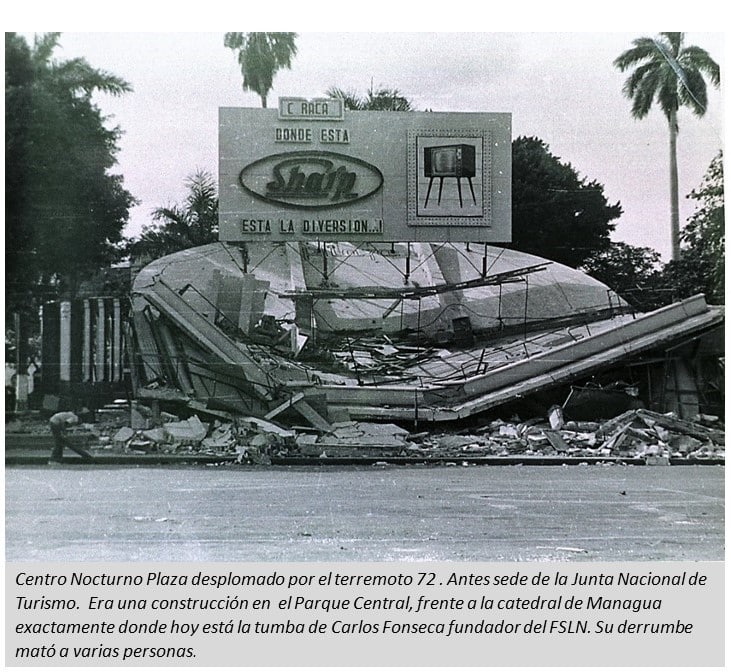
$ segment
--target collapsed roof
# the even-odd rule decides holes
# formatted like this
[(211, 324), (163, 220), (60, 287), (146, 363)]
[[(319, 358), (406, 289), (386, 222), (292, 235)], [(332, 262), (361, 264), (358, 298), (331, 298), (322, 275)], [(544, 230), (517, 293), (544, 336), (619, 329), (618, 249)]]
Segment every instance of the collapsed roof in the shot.
[(326, 427), (331, 418), (445, 421), (468, 417), (521, 396), (573, 380), (658, 347), (694, 336), (723, 323), (722, 309), (707, 306), (701, 295), (640, 316), (609, 287), (576, 270), (516, 251), (474, 244), (370, 244), (264, 243), (242, 247), (218, 242), (163, 257), (142, 268), (133, 285), (131, 349), (135, 387), (140, 398), (169, 398), (273, 419), (292, 407), (312, 425)]

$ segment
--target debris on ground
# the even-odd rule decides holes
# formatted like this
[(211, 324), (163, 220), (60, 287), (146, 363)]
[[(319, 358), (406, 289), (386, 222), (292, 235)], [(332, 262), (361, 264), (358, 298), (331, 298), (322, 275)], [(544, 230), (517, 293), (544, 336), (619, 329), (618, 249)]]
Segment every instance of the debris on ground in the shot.
[(495, 421), (479, 430), (464, 434), (450, 433), (423, 433), (410, 438), (416, 442), (415, 447), (425, 455), (455, 458), (525, 455), (534, 456), (561, 456), (621, 458), (645, 458), (647, 463), (659, 464), (666, 463), (671, 458), (725, 458), (725, 435), (722, 424), (714, 416), (699, 416), (696, 423), (679, 419), (673, 414), (662, 414), (642, 409), (628, 411), (613, 419), (603, 423), (596, 422), (556, 421), (556, 412), (552, 418), (515, 422)]
[[(201, 420), (197, 413), (183, 419), (167, 413), (159, 413), (157, 426), (134, 427), (135, 416), (128, 405), (125, 411), (97, 412), (96, 422), (82, 425), (70, 431), (89, 448), (100, 452), (113, 451), (124, 454), (159, 454), (212, 456), (239, 463), (268, 464), (274, 458), (440, 458), (464, 463), (472, 458), (530, 456), (623, 459), (642, 459), (646, 464), (663, 465), (678, 459), (725, 459), (725, 434), (723, 422), (716, 416), (698, 415), (692, 421), (680, 418), (674, 413), (663, 414), (645, 409), (632, 409), (604, 422), (565, 420), (559, 406), (550, 407), (545, 416), (525, 420), (515, 417), (507, 421), (496, 419), (483, 426), (446, 431), (442, 427), (414, 433), (395, 424), (351, 421), (333, 423), (328, 431), (302, 428), (292, 429), (261, 418), (220, 414)], [(46, 419), (31, 415), (6, 422), (6, 435), (49, 433)]]
[(297, 441), (297, 445), (304, 456), (334, 457), (356, 457), (377, 454), (383, 457), (403, 456), (413, 446), (407, 440), (409, 432), (393, 424), (387, 423), (359, 422), (350, 421), (332, 424), (332, 430), (322, 435), (304, 435), (309, 437)]
[(160, 442), (166, 437), (173, 443), (192, 445), (199, 445), (206, 437), (208, 433), (208, 425), (201, 422), (197, 415), (194, 415), (184, 421), (172, 422), (163, 424), (163, 438)]

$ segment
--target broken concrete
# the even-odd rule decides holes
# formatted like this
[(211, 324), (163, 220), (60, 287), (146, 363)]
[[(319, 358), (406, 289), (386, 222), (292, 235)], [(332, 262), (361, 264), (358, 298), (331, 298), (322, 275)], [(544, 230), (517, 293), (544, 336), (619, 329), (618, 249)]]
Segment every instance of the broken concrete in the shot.
[(188, 444), (200, 444), (206, 436), (208, 431), (208, 425), (201, 422), (198, 417), (195, 415), (187, 420), (178, 422), (166, 423), (162, 426), (169, 439), (173, 442)]
[(141, 432), (141, 436), (150, 441), (154, 443), (164, 443), (168, 437), (167, 432), (162, 428), (155, 428), (148, 430), (144, 430)]
[(115, 444), (123, 444), (130, 440), (135, 434), (135, 430), (129, 427), (122, 427), (115, 433), (112, 439)]

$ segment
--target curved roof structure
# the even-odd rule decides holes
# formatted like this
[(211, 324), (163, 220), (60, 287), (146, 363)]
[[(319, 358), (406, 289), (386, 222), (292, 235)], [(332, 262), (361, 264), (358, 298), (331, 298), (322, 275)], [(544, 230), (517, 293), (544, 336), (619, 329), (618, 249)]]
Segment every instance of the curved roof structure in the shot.
[[(221, 278), (231, 278), (231, 284), (247, 272), (268, 285), (262, 312), (280, 320), (294, 320), (295, 306), (285, 295), (313, 293), (315, 300), (313, 311), (318, 330), (323, 333), (365, 332), (394, 333), (406, 330), (418, 331), (449, 341), (454, 318), (468, 317), (473, 331), (485, 331), (523, 324), (626, 308), (626, 303), (607, 286), (579, 271), (518, 251), (472, 244), (373, 244), (357, 246), (344, 243), (318, 245), (283, 243), (248, 245), (248, 260), (244, 260), (241, 249), (221, 242), (176, 253), (152, 262), (139, 273), (133, 291), (139, 291), (159, 277), (176, 289), (189, 286), (188, 299), (202, 314), (209, 314), (217, 301)], [(388, 288), (403, 290), (441, 286), (443, 292), (403, 298), (367, 296), (369, 290)], [(449, 285), (457, 286), (476, 281), (477, 286), (449, 291)], [(491, 285), (490, 278), (501, 277), (505, 280)], [(345, 292), (344, 298), (338, 298), (336, 289)], [(484, 269), (487, 282), (480, 284)]]
[(464, 418), (515, 398), (570, 381), (661, 346), (698, 334), (723, 322), (721, 309), (709, 309), (701, 295), (644, 315), (633, 314), (625, 302), (603, 284), (578, 271), (517, 251), (463, 244), (386, 244), (372, 245), (280, 243), (240, 247), (219, 243), (180, 252), (154, 261), (140, 271), (133, 285), (133, 321), (140, 396), (165, 396), (270, 419), (293, 407), (316, 427), (327, 427), (327, 413), (338, 411), (356, 419), (403, 420), (419, 418), (436, 421)]

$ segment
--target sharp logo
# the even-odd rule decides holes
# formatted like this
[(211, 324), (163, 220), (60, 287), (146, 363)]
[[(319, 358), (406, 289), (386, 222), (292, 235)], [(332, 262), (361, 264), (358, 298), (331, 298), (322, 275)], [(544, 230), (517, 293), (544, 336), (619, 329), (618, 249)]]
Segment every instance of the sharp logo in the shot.
[(301, 208), (318, 209), (341, 206), (368, 198), (380, 190), (383, 184), (383, 176), (378, 168), (357, 158), (331, 152), (315, 151), (303, 151), (268, 156), (251, 163), (242, 170), (238, 180), (245, 190), (256, 197), (266, 201)]

